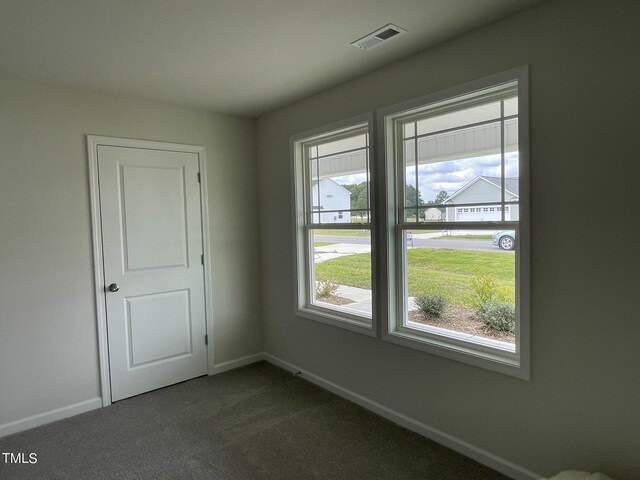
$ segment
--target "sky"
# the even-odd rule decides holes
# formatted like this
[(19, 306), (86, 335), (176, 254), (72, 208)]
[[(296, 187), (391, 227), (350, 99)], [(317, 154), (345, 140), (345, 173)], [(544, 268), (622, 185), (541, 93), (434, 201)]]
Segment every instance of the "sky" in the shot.
[[(418, 166), (418, 187), (424, 201), (433, 200), (440, 191), (445, 190), (450, 196), (471, 180), (481, 175), (500, 177), (500, 154), (479, 157), (445, 161)], [(518, 152), (511, 152), (506, 154), (505, 169), (505, 177), (516, 177), (518, 173)], [(366, 175), (363, 173), (332, 178), (337, 183), (343, 185), (360, 183), (366, 180)], [(415, 167), (407, 168), (406, 180), (408, 184), (415, 186)]]

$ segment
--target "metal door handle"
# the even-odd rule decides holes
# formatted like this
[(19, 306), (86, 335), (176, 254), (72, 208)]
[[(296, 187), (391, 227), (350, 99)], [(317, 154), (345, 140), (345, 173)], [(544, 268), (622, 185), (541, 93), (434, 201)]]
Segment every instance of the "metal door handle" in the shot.
[(108, 291), (111, 292), (118, 292), (119, 290), (119, 286), (115, 283), (113, 283), (108, 286)]

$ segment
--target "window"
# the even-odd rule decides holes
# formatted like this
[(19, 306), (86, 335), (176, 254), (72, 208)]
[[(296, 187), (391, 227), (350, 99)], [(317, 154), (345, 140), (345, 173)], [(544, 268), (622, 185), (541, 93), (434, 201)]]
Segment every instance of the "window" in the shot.
[[(387, 224), (389, 303), (385, 339), (394, 342), (528, 379), (528, 271), (527, 128), (526, 67), (383, 111), (379, 118), (384, 131), (388, 212)], [(439, 217), (428, 214), (435, 206), (445, 213)]]
[(296, 308), (298, 314), (308, 318), (373, 335), (373, 287), (371, 240), (372, 208), (370, 157), (370, 117), (361, 117), (355, 120), (298, 136), (292, 139), (292, 146), (295, 181), (295, 191), (297, 291)]
[[(372, 141), (371, 116), (365, 116), (295, 136), (291, 144), (295, 189), (296, 313), (300, 316), (376, 336), (376, 298), (378, 294), (383, 340), (518, 377), (529, 378), (529, 248), (527, 67), (520, 68), (379, 111), (377, 120), (379, 139)], [(380, 145), (376, 182), (383, 187), (376, 198), (372, 189), (370, 144)], [(384, 277), (376, 284), (375, 265)], [(379, 227), (377, 236), (371, 234), (374, 223)]]

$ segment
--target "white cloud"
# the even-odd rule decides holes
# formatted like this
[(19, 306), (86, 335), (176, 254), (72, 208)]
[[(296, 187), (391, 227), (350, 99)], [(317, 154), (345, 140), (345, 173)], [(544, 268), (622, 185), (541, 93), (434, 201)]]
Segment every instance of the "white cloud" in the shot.
[(338, 177), (332, 177), (332, 180), (341, 185), (359, 184), (367, 180), (365, 172), (360, 174), (357, 174)]
[[(418, 177), (419, 189), (425, 201), (433, 200), (439, 192), (445, 190), (450, 196), (479, 175), (501, 177), (501, 160), (500, 155), (489, 155), (487, 156), (452, 160), (418, 166)], [(505, 160), (505, 177), (518, 176), (518, 152), (513, 152), (506, 155)], [(415, 169), (407, 169), (407, 183), (415, 185)]]
[[(433, 200), (442, 189), (451, 195), (475, 178), (481, 175), (497, 177), (501, 176), (501, 164), (500, 155), (486, 155), (488, 156), (442, 161), (437, 163), (421, 165), (418, 168), (419, 189), (425, 201)], [(518, 152), (511, 152), (505, 156), (505, 177), (513, 177), (518, 175)], [(337, 183), (343, 185), (363, 183), (367, 178), (365, 173), (359, 173), (331, 178)], [(406, 183), (415, 186), (415, 167), (407, 167), (405, 175)]]

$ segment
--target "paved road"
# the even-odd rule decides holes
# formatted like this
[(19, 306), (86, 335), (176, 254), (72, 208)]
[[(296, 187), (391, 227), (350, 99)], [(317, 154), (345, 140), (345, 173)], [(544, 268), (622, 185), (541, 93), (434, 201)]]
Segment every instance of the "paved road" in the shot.
[[(496, 252), (509, 254), (513, 254), (515, 251), (506, 251), (492, 245), (491, 241), (487, 240), (463, 240), (429, 239), (419, 239), (415, 238), (413, 242), (414, 248), (455, 249)], [(315, 242), (345, 243), (350, 244), (369, 244), (369, 237), (344, 236), (330, 235), (315, 235)]]

